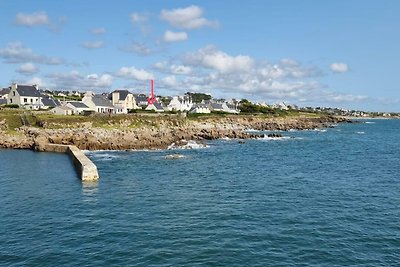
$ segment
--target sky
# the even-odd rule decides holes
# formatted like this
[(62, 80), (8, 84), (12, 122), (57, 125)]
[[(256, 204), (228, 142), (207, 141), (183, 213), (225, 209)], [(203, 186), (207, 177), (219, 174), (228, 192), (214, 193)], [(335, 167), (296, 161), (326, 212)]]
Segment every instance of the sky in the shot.
[(301, 106), (324, 106), (371, 111), (400, 112), (400, 92), (398, 78), (400, 71), (400, 0), (327, 0), (323, 1), (307, 0), (258, 0), (236, 1), (232, 0), (174, 1), (153, 0), (141, 1), (127, 0), (109, 1), (79, 0), (57, 1), (0, 0), (0, 87), (8, 87), (13, 81), (22, 84), (38, 84), (40, 88), (55, 90), (70, 90), (102, 92), (110, 92), (116, 89), (127, 89), (134, 93), (148, 93), (151, 79), (155, 80), (156, 95), (181, 95), (188, 91), (207, 93), (217, 98), (233, 98), (270, 103), (284, 102)]

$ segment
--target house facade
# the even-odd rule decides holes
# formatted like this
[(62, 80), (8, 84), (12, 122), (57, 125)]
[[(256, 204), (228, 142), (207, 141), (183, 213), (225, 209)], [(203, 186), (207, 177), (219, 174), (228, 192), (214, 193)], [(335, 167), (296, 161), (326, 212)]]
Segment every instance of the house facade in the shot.
[(7, 100), (9, 95), (10, 89), (11, 88), (4, 88), (0, 90), (0, 99), (5, 99)]
[(115, 108), (115, 113), (120, 113), (125, 114), (134, 109), (138, 109), (134, 95), (127, 90), (115, 90), (109, 95), (109, 99), (111, 100), (113, 105)]
[(40, 100), (39, 99), (41, 96), (39, 91), (37, 85), (19, 85), (15, 83), (13, 83), (10, 88), (9, 94), (8, 95), (8, 99), (7, 103), (10, 104), (15, 104), (28, 109), (39, 109), (40, 104)]
[(94, 111), (98, 113), (106, 113), (111, 114), (109, 113), (114, 113), (114, 107), (111, 102), (106, 96), (102, 95), (97, 95), (92, 92), (86, 92), (82, 100), (83, 103), (90, 108), (90, 110)]
[(176, 96), (174, 96), (170, 102), (167, 107), (167, 110), (172, 111), (190, 111), (193, 106), (193, 102), (192, 102), (190, 97), (186, 95), (182, 97)]
[(71, 109), (73, 114), (82, 114), (88, 111), (93, 111), (92, 109), (87, 106), (87, 105), (80, 101), (69, 101), (65, 103), (65, 106)]

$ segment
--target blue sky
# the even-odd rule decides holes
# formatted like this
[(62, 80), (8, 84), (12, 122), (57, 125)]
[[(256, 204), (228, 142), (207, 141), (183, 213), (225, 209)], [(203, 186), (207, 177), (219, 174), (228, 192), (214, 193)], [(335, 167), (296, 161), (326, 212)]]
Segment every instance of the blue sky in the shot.
[(126, 1), (96, 1), (92, 0), (44, 1), (0, 0), (0, 87), (7, 87), (12, 82), (37, 84), (41, 87), (57, 90), (72, 90), (106, 92), (125, 87), (135, 93), (149, 91), (149, 79), (155, 79), (156, 93), (160, 95), (177, 95), (188, 91), (209, 93), (216, 97), (247, 99), (271, 103), (283, 101), (302, 106), (331, 106), (378, 111), (400, 111), (400, 93), (397, 78), (400, 68), (400, 1), (341, 0), (329, 1), (286, 0), (208, 1)]

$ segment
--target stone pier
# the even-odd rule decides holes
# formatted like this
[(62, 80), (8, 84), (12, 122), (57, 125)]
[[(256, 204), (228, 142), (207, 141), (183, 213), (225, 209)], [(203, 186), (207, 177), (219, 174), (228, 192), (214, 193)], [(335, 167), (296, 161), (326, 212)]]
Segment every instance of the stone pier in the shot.
[(98, 181), (99, 177), (96, 165), (79, 149), (75, 146), (71, 145), (47, 144), (45, 147), (45, 151), (50, 152), (67, 153), (72, 159), (79, 176), (82, 181)]

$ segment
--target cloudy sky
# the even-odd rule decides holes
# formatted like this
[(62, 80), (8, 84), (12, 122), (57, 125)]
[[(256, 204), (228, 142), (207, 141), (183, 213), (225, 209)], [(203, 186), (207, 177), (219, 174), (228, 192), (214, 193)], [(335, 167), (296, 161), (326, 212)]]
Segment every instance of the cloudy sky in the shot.
[(56, 1), (0, 0), (0, 87), (8, 87), (11, 82), (39, 84), (40, 87), (61, 90), (72, 90), (106, 92), (119, 88), (127, 88), (135, 93), (149, 91), (149, 79), (155, 79), (156, 93), (160, 95), (177, 95), (188, 91), (209, 93), (216, 97), (247, 99), (271, 103), (283, 101), (302, 106), (332, 106), (378, 111), (400, 111), (400, 88), (397, 78), (400, 71), (400, 0), (335, 0), (329, 1), (301, 0), (194, 1), (132, 0), (108, 1), (81, 0)]

